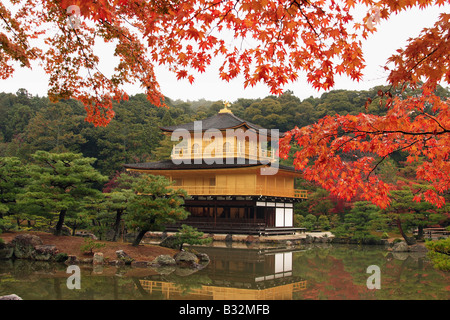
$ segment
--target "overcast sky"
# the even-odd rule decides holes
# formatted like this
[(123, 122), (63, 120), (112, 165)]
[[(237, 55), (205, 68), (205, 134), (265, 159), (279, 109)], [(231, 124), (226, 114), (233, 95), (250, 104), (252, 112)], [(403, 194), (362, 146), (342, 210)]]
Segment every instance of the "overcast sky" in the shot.
[[(396, 16), (392, 16), (389, 21), (382, 21), (377, 27), (377, 32), (367, 40), (363, 42), (363, 50), (367, 66), (364, 71), (364, 79), (358, 83), (344, 77), (336, 78), (336, 84), (333, 89), (365, 90), (385, 83), (387, 74), (382, 68), (388, 58), (399, 48), (406, 44), (408, 38), (417, 36), (424, 27), (431, 27), (438, 18), (439, 13), (450, 12), (450, 5), (443, 7), (433, 7), (425, 10), (413, 9)], [(207, 69), (205, 73), (197, 76), (195, 81), (192, 85), (186, 80), (177, 81), (175, 76), (162, 68), (157, 68), (157, 77), (164, 95), (174, 100), (178, 99), (185, 100), (197, 100), (203, 98), (207, 100), (227, 100), (232, 102), (240, 98), (264, 98), (271, 93), (263, 83), (252, 88), (243, 89), (243, 78), (239, 78), (229, 83), (219, 80), (217, 68), (213, 67)], [(34, 66), (33, 70), (25, 69), (17, 69), (14, 77), (4, 80), (0, 80), (0, 92), (10, 92), (14, 93), (20, 88), (24, 88), (33, 95), (46, 96), (48, 87), (48, 78), (40, 68)], [(302, 99), (312, 96), (320, 96), (323, 92), (319, 92), (311, 87), (303, 77), (297, 82), (283, 87), (292, 91), (294, 95)], [(138, 85), (127, 87), (128, 95), (144, 92)]]

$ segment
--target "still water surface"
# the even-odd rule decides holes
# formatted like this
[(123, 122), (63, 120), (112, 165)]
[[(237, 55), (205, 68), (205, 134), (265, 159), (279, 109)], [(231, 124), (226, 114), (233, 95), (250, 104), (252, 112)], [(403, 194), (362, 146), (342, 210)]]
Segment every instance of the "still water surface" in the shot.
[[(398, 300), (402, 299), (415, 300), (450, 300), (450, 274), (435, 270), (424, 255), (415, 255), (407, 253), (394, 254), (379, 246), (329, 245), (322, 244), (290, 248), (249, 248), (244, 246), (232, 248), (224, 246), (195, 248), (200, 252), (206, 252), (210, 257), (211, 261), (207, 267), (197, 272), (183, 269), (169, 269), (156, 271), (152, 268), (104, 267), (81, 266), (81, 289), (69, 289), (67, 285), (67, 265), (20, 260), (10, 261), (0, 261), (0, 295), (16, 294), (26, 300), (187, 300), (231, 299), (236, 300), (310, 300), (336, 299), (345, 300)], [(375, 284), (375, 273), (367, 271), (371, 265), (379, 268), (379, 289), (369, 289), (367, 283)]]

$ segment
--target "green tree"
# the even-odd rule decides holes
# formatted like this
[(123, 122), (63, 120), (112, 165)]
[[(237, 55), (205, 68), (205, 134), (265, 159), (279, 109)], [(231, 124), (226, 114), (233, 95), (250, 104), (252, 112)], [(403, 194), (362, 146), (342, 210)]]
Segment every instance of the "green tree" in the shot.
[(15, 209), (16, 205), (17, 195), (22, 192), (24, 188), (28, 181), (25, 168), (20, 159), (15, 157), (1, 157), (0, 160), (0, 218), (2, 218), (2, 214), (8, 213), (12, 214), (19, 210)]
[(354, 238), (360, 239), (365, 237), (370, 234), (370, 230), (373, 228), (373, 224), (377, 219), (381, 217), (380, 212), (378, 207), (370, 203), (363, 201), (355, 202), (353, 207), (350, 211), (345, 217), (345, 222), (349, 230), (352, 234)]
[(132, 187), (137, 196), (131, 199), (128, 208), (128, 212), (126, 216), (127, 224), (133, 229), (139, 231), (133, 243), (133, 246), (138, 246), (146, 232), (153, 230), (160, 230), (167, 224), (173, 223), (177, 221), (186, 219), (189, 213), (181, 206), (184, 204), (184, 199), (187, 195), (184, 190), (176, 189), (171, 189), (171, 182), (166, 178), (162, 176), (142, 175)]
[(173, 147), (177, 142), (172, 141), (170, 136), (161, 134), (162, 138), (159, 144), (155, 149), (153, 152), (153, 159), (160, 161), (161, 160), (166, 160), (170, 159), (173, 148)]
[(120, 233), (120, 227), (128, 208), (130, 201), (136, 196), (132, 189), (117, 189), (109, 193), (104, 194), (105, 197), (102, 205), (106, 214), (108, 221), (109, 221), (113, 231), (112, 241), (116, 241)]
[(83, 126), (83, 116), (77, 113), (68, 102), (57, 102), (59, 103), (49, 105), (40, 109), (30, 121), (25, 129), (25, 140), (36, 150), (42, 150), (55, 153), (70, 152), (79, 152), (82, 144), (86, 142), (85, 138), (81, 134), (81, 130)]
[(129, 204), (136, 195), (132, 188), (134, 184), (139, 181), (139, 174), (125, 172), (118, 173), (106, 184), (103, 190), (104, 194), (104, 199), (101, 205), (102, 209), (98, 212), (101, 219), (106, 221), (110, 230), (112, 226), (113, 234), (111, 240), (116, 241), (120, 233), (120, 228), (124, 220), (124, 216), (127, 212)]
[(306, 215), (303, 221), (302, 226), (308, 230), (306, 231), (311, 231), (315, 229), (316, 227), (317, 221), (317, 217), (311, 214), (307, 214), (309, 215)]
[(432, 262), (435, 268), (441, 270), (445, 271), (450, 272), (450, 238), (445, 238), (447, 239), (442, 239), (434, 241), (427, 241), (426, 244), (427, 249), (429, 249), (427, 255)]
[(85, 158), (81, 154), (67, 153), (56, 154), (43, 151), (38, 151), (33, 155), (34, 163), (29, 168), (32, 179), (31, 183), (26, 188), (26, 192), (20, 195), (19, 202), (37, 211), (42, 215), (48, 215), (52, 213), (57, 213), (58, 220), (54, 231), (55, 235), (61, 235), (64, 222), (66, 215), (75, 215), (82, 210), (87, 200), (96, 197), (101, 196), (101, 192), (95, 187), (106, 181), (106, 177), (102, 175), (92, 167), (95, 158)]
[(359, 201), (354, 203), (352, 208), (349, 213), (346, 214), (344, 218), (344, 222), (331, 231), (338, 237), (348, 237), (362, 243), (368, 243), (377, 238), (370, 233), (375, 227), (379, 227), (383, 218), (378, 207), (366, 201)]
[(321, 229), (326, 231), (330, 229), (330, 222), (327, 216), (325, 215), (320, 215), (318, 219), (318, 224)]
[(193, 245), (197, 244), (198, 245), (210, 243), (212, 240), (212, 238), (204, 238), (203, 239), (204, 233), (199, 231), (195, 228), (194, 227), (183, 224), (181, 228), (174, 236), (176, 245), (179, 245), (179, 250), (182, 250), (184, 244), (188, 244)]
[(400, 233), (407, 243), (410, 244), (416, 243), (414, 239), (406, 234), (404, 227), (408, 228), (417, 227), (418, 229), (418, 238), (423, 239), (423, 229), (425, 226), (435, 224), (446, 216), (437, 212), (435, 206), (427, 202), (418, 202), (414, 201), (414, 196), (413, 192), (409, 186), (405, 186), (401, 189), (392, 191), (391, 194), (392, 201), (390, 206), (383, 211), (396, 223)]
[(10, 109), (9, 107), (7, 114), (3, 115), (8, 121), (4, 124), (4, 136), (6, 141), (11, 141), (15, 135), (24, 132), (27, 125), (30, 120), (33, 116), (33, 112), (30, 106), (21, 104), (14, 104)]

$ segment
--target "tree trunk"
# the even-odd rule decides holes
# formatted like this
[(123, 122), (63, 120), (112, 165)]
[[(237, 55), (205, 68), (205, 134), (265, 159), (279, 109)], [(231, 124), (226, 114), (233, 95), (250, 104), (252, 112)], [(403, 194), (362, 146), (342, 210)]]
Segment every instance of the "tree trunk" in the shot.
[(72, 228), (72, 236), (75, 236), (76, 232), (77, 226), (75, 223), (74, 226)]
[(418, 239), (422, 240), (424, 236), (424, 227), (423, 225), (419, 225), (418, 228)]
[(133, 243), (132, 246), (138, 246), (140, 243), (142, 239), (148, 230), (141, 230), (138, 234)]
[(114, 233), (112, 241), (116, 241), (120, 231), (120, 226), (121, 218), (123, 210), (117, 210), (116, 214), (116, 218), (114, 226)]
[(408, 245), (412, 245), (416, 243), (414, 239), (409, 237), (404, 233), (401, 222), (400, 218), (397, 218), (397, 225), (400, 233)]
[(59, 219), (56, 226), (55, 230), (54, 235), (58, 236), (62, 235), (62, 228), (63, 226), (66, 213), (66, 212), (65, 208), (64, 210), (61, 210), (59, 215)]

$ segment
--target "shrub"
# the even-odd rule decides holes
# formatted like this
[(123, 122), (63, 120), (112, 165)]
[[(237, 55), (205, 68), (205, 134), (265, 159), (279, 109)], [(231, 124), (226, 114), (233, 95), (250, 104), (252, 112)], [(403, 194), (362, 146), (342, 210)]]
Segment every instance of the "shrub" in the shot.
[(176, 243), (179, 245), (179, 249), (182, 250), (184, 242), (185, 243), (192, 245), (198, 244), (196, 245), (206, 244), (210, 243), (212, 240), (212, 238), (203, 238), (204, 233), (197, 230), (196, 228), (183, 224), (181, 229), (174, 235)]
[(350, 238), (351, 234), (349, 230), (344, 225), (340, 225), (333, 229), (332, 228), (332, 233), (338, 238)]
[(450, 238), (445, 239), (434, 241), (427, 241), (425, 244), (429, 251), (427, 254), (428, 257), (432, 262), (435, 268), (440, 270), (450, 272)]
[(68, 258), (68, 257), (67, 253), (58, 253), (55, 257), (55, 261), (58, 262), (63, 262), (67, 260)]
[(372, 244), (370, 245), (379, 244), (380, 242), (380, 238), (365, 231), (356, 231), (351, 239), (355, 241), (360, 244)]
[(317, 220), (316, 216), (312, 215), (313, 214), (308, 214), (305, 218), (303, 222), (303, 227), (307, 229), (307, 231), (311, 231), (315, 229), (316, 228)]
[(330, 223), (328, 217), (325, 215), (321, 215), (320, 217), (319, 215), (318, 222), (319, 226), (322, 230), (326, 231), (330, 230)]
[(294, 217), (294, 227), (303, 227), (304, 216), (303, 216), (299, 214), (295, 214)]
[(95, 242), (92, 238), (88, 237), (86, 238), (84, 238), (84, 243), (80, 248), (81, 251), (86, 254), (93, 254), (93, 250), (101, 248), (105, 246), (105, 244)]

